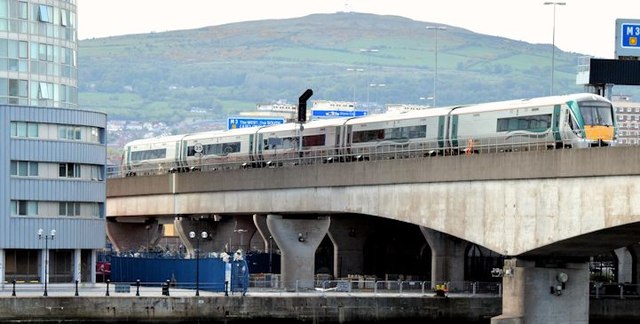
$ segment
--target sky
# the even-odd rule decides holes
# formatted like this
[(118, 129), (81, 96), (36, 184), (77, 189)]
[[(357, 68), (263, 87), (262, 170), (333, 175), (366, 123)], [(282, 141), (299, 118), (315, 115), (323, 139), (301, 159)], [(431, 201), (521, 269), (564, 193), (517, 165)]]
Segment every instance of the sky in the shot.
[(317, 13), (353, 12), (400, 16), (423, 22), (427, 25), (440, 24), (464, 28), (479, 33), (533, 43), (555, 44), (560, 50), (594, 56), (598, 58), (614, 58), (616, 19), (640, 19), (638, 0), (564, 0), (565, 5), (544, 5), (545, 0), (184, 0), (176, 1), (154, 0), (77, 0), (79, 40), (121, 35), (189, 29), (255, 20), (295, 18)]

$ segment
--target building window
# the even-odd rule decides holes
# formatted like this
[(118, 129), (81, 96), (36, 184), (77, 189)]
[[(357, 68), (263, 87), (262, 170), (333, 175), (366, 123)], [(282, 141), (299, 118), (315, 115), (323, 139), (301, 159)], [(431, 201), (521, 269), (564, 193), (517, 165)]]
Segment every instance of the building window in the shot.
[(59, 177), (74, 178), (80, 178), (81, 176), (81, 168), (79, 164), (71, 163), (60, 163), (59, 166)]
[(82, 135), (81, 129), (76, 127), (64, 126), (59, 126), (58, 129), (58, 138), (60, 139), (73, 140), (81, 140), (82, 138), (81, 133)]
[(21, 137), (38, 138), (38, 124), (34, 123), (22, 122), (11, 122), (11, 137)]
[(36, 201), (16, 200), (11, 200), (11, 214), (15, 216), (38, 216), (38, 204)]
[(80, 203), (74, 202), (60, 202), (59, 205), (59, 215), (62, 216), (79, 216), (80, 214)]
[(19, 1), (18, 4), (18, 18), (23, 20), (27, 20), (28, 18), (28, 6), (27, 2), (21, 1)]
[(52, 9), (54, 9), (50, 6), (44, 5), (39, 5), (38, 16), (39, 21), (43, 22), (52, 23), (52, 17), (51, 19)]
[(24, 161), (11, 161), (10, 170), (12, 176), (34, 177), (38, 177), (38, 162)]
[(102, 167), (98, 165), (91, 165), (90, 168), (91, 176), (91, 180), (96, 181), (101, 181), (103, 180), (102, 171)]
[(89, 216), (97, 218), (102, 218), (101, 211), (101, 204), (99, 203), (93, 203), (89, 204)]
[(9, 87), (8, 91), (9, 97), (9, 104), (19, 104), (19, 98), (27, 98), (28, 90), (28, 80), (9, 79)]

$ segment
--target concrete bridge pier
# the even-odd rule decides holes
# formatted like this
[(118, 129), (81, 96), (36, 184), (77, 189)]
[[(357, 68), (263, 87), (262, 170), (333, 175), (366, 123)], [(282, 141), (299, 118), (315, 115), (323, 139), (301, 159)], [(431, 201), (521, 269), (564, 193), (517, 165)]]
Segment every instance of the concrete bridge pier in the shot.
[(459, 291), (463, 289), (464, 277), (464, 270), (465, 250), (468, 242), (450, 235), (421, 226), (420, 229), (427, 242), (431, 249), (432, 260), (431, 261), (431, 281), (432, 289), (438, 284), (448, 282), (448, 287), (449, 291)]
[(364, 221), (360, 218), (344, 216), (345, 217), (334, 217), (331, 222), (328, 234), (334, 246), (334, 265), (333, 274), (334, 278), (345, 277), (350, 274), (363, 274), (364, 256), (364, 245), (372, 230), (369, 222)]
[(330, 224), (330, 217), (304, 218), (297, 218), (285, 217), (278, 215), (269, 214), (267, 217), (267, 226), (276, 243), (280, 247), (281, 253), (281, 279), (287, 291), (295, 291), (297, 287), (299, 289), (314, 289), (315, 253), (318, 247), (328, 231)]
[(253, 217), (253, 221), (256, 228), (264, 245), (264, 252), (277, 250), (278, 248), (274, 240), (272, 235), (269, 230), (267, 224), (267, 219), (266, 215), (262, 215), (254, 214)]
[[(253, 221), (251, 217), (245, 216), (196, 215), (190, 216), (176, 217), (174, 223), (175, 230), (189, 254), (194, 255), (194, 249), (199, 243), (201, 252), (234, 252), (240, 248), (246, 253), (249, 249), (251, 239), (256, 231)], [(207, 239), (198, 241), (189, 237), (191, 231), (195, 232), (199, 237), (204, 230), (208, 235)]]
[(552, 265), (550, 262), (533, 261), (513, 258), (504, 261), (503, 280), (502, 314), (491, 319), (491, 324), (522, 323), (532, 324), (563, 323), (588, 323), (589, 315), (589, 271), (588, 262), (564, 263), (554, 260)]
[(108, 220), (106, 223), (106, 233), (115, 250), (120, 252), (125, 251), (143, 251), (153, 249), (162, 237), (163, 233), (163, 225), (159, 223), (157, 219), (151, 218), (138, 222), (120, 222)]
[[(190, 256), (195, 258), (195, 250), (199, 243), (200, 254), (214, 251), (214, 240), (218, 233), (217, 224), (212, 221), (208, 216), (196, 215), (186, 216), (175, 217), (174, 222), (174, 227), (175, 231), (186, 251)], [(189, 235), (192, 230), (195, 233), (199, 239), (194, 238), (192, 239)], [(201, 232), (207, 232), (207, 238), (203, 240)]]

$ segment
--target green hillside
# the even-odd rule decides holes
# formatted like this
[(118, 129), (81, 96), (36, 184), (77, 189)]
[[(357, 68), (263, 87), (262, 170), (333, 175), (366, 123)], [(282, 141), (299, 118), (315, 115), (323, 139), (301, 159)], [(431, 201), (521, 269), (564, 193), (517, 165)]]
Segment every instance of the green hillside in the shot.
[[(205, 109), (207, 119), (223, 119), (240, 111), (254, 110), (257, 103), (284, 101), (295, 103), (302, 92), (310, 87), (314, 92), (312, 99), (351, 101), (355, 96), (360, 105), (393, 103), (430, 104), (419, 98), (433, 96), (435, 64), (435, 32), (424, 27), (433, 24), (401, 17), (354, 13), (316, 14), (294, 19), (254, 21), (222, 25), (198, 29), (81, 40), (79, 47), (79, 101), (82, 108), (106, 111), (111, 119), (162, 121), (172, 124), (204, 116), (190, 111), (195, 107)], [(551, 44), (529, 44), (529, 43), (479, 34), (452, 25), (438, 32), (437, 71), (437, 105), (459, 104), (548, 95), (550, 91)], [(555, 93), (582, 92), (583, 87), (574, 83), (579, 55), (555, 50)], [(386, 85), (382, 87), (370, 87), (369, 83)], [(368, 52), (361, 49), (376, 49), (378, 52)], [(358, 73), (347, 69), (364, 69)]]

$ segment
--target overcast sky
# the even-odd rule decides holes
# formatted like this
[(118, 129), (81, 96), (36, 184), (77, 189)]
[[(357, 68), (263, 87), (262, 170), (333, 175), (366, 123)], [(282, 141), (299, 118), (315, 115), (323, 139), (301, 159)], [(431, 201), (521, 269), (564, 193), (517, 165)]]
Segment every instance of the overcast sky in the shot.
[(403, 16), (427, 24), (445, 24), (468, 29), (474, 32), (529, 42), (529, 43), (553, 43), (554, 10), (555, 6), (555, 43), (561, 50), (590, 55), (600, 58), (614, 58), (616, 19), (640, 19), (638, 0), (566, 0), (566, 5), (544, 5), (545, 0), (185, 0), (175, 1), (153, 0), (78, 0), (77, 4), (79, 39), (196, 28), (244, 21), (300, 17), (315, 13), (332, 13), (343, 11)]

